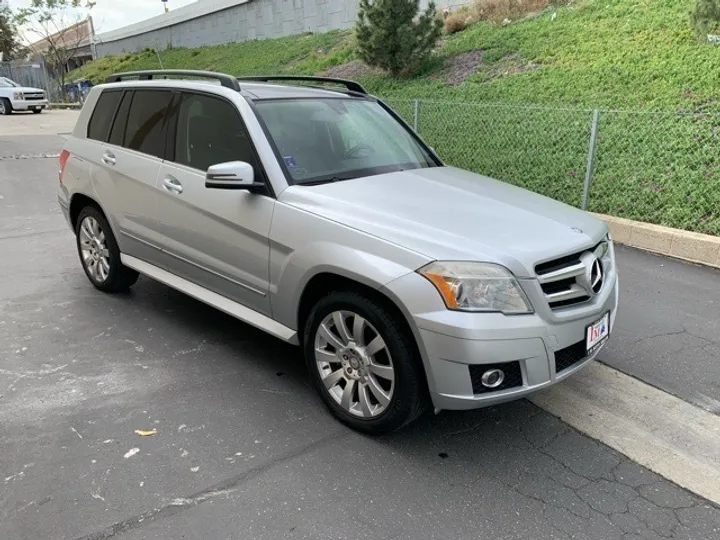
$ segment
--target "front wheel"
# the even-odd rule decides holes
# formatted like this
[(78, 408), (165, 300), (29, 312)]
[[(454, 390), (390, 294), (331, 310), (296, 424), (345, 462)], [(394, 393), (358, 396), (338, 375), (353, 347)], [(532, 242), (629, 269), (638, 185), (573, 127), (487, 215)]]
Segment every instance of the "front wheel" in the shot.
[(10, 115), (12, 112), (12, 106), (10, 102), (7, 98), (0, 98), (0, 115)]
[(42, 113), (42, 109), (33, 109), (33, 111), (31, 111), (35, 114), (39, 114)]
[(138, 278), (138, 272), (124, 266), (121, 262), (119, 248), (107, 220), (101, 211), (94, 206), (87, 206), (81, 211), (77, 221), (76, 230), (76, 238), (78, 251), (83, 268), (88, 278), (95, 287), (105, 292), (117, 292), (125, 290), (134, 284)]
[(319, 301), (311, 311), (304, 333), (304, 353), (313, 383), (327, 407), (340, 421), (357, 430), (372, 434), (386, 433), (400, 428), (416, 419), (424, 411), (426, 400), (424, 375), (410, 334), (394, 313), (389, 313), (382, 303), (354, 292), (333, 292)]

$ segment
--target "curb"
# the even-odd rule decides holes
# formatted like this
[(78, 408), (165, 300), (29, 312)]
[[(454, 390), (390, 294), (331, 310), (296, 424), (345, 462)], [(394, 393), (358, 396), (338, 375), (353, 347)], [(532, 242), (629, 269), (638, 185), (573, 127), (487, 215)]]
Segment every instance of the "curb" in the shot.
[(687, 231), (600, 214), (593, 214), (607, 223), (614, 241), (619, 244), (641, 249), (694, 263), (716, 268), (720, 268), (720, 237)]
[(78, 110), (82, 108), (82, 105), (78, 103), (51, 103), (48, 105), (48, 109), (67, 109)]

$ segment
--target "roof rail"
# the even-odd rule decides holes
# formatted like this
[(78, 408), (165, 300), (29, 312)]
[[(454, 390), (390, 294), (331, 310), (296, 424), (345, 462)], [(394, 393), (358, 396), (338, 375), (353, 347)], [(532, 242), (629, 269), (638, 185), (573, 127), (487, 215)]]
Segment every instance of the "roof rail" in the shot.
[(366, 90), (358, 82), (343, 79), (322, 77), (279, 75), (277, 76), (244, 76), (236, 78), (240, 81), (268, 82), (275, 81), (301, 81), (321, 83), (331, 83), (341, 85), (346, 87), (348, 91), (364, 94), (367, 94)]
[(238, 80), (231, 75), (207, 71), (191, 70), (149, 70), (145, 71), (141, 71), (117, 73), (108, 77), (106, 83), (120, 82), (126, 79), (137, 78), (140, 80), (151, 80), (155, 77), (160, 76), (176, 76), (193, 77), (218, 80), (222, 86), (237, 91), (241, 90)]

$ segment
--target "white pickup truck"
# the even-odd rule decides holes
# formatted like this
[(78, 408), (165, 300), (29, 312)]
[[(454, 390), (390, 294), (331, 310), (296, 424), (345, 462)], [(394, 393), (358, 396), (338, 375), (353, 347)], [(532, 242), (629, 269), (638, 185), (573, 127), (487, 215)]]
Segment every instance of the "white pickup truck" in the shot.
[(10, 115), (14, 111), (26, 111), (30, 110), (37, 114), (42, 112), (49, 104), (44, 90), (36, 88), (24, 87), (5, 77), (0, 77), (0, 115)]

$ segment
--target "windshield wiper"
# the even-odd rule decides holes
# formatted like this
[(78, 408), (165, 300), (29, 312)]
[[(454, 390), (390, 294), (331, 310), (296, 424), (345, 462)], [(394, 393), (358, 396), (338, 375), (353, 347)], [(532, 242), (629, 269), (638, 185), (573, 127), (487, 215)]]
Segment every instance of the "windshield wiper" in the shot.
[(334, 176), (330, 178), (326, 178), (304, 182), (297, 182), (297, 185), (305, 185), (309, 186), (316, 185), (320, 185), (324, 184), (350, 180), (357, 178), (356, 176), (349, 176), (345, 177), (339, 176)]

